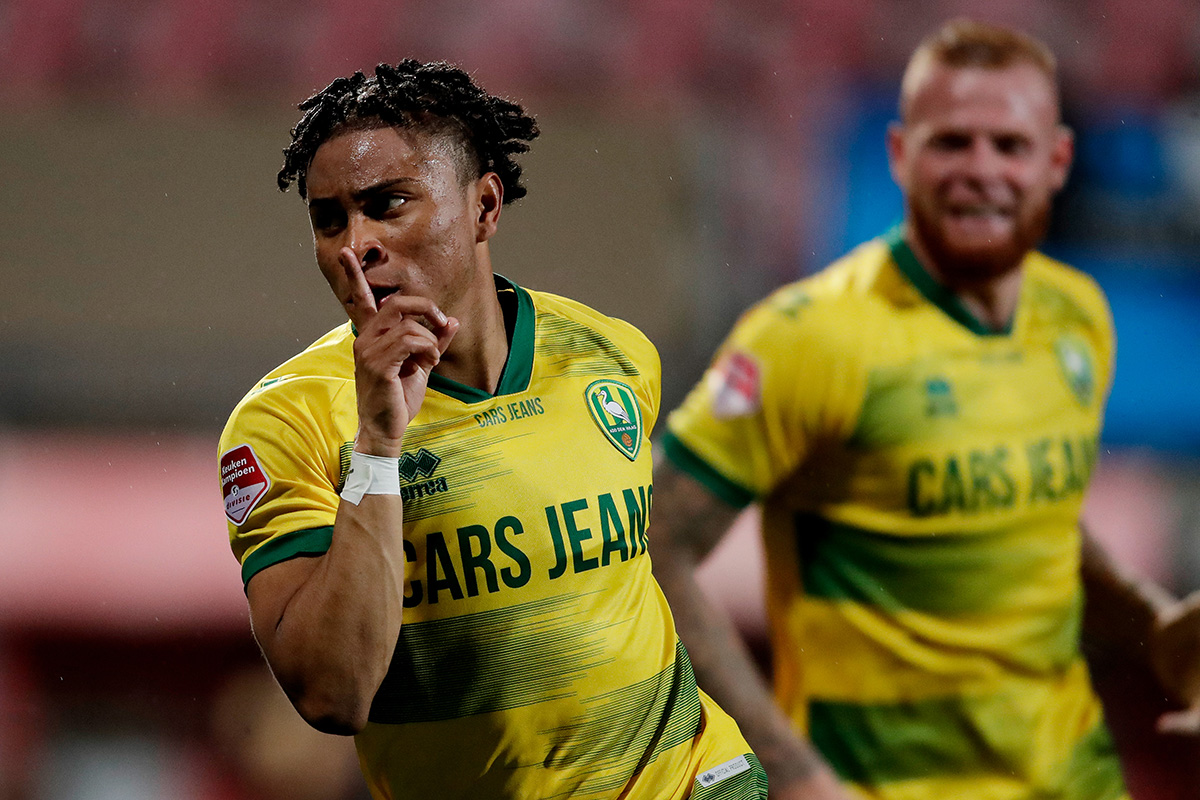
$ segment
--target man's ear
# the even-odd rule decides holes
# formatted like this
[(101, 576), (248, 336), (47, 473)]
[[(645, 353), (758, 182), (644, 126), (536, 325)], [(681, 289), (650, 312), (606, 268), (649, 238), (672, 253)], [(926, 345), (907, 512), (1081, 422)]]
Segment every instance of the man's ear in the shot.
[(493, 172), (488, 172), (475, 183), (475, 206), (477, 214), (476, 225), (476, 242), (482, 242), (489, 240), (496, 232), (503, 204), (503, 185), (498, 175)]
[(907, 157), (904, 126), (902, 122), (894, 121), (889, 124), (886, 134), (886, 147), (890, 172), (894, 181), (901, 189), (905, 190), (906, 161)]
[(1063, 188), (1069, 176), (1075, 153), (1075, 140), (1073, 130), (1066, 125), (1060, 124), (1057, 129), (1056, 136), (1051, 154), (1051, 167), (1054, 177), (1054, 190), (1058, 191)]

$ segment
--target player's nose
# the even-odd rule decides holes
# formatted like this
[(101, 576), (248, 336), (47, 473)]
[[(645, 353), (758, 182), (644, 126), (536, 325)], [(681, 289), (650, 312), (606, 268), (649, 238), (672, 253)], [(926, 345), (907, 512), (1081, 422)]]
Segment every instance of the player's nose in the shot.
[(977, 136), (972, 139), (970, 147), (966, 149), (962, 165), (964, 169), (971, 177), (985, 181), (1003, 176), (1005, 161), (1003, 155), (988, 137)]
[(368, 218), (361, 214), (352, 214), (349, 219), (346, 230), (346, 240), (345, 245), (353, 251), (364, 269), (386, 260), (386, 251), (383, 247), (377, 222)]

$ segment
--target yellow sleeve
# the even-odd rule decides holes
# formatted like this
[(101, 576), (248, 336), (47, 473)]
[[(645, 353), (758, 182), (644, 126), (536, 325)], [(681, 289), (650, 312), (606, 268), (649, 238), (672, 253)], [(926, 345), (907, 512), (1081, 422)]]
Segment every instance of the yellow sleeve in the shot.
[(652, 431), (660, 413), (661, 393), (661, 366), (660, 357), (656, 348), (639, 330), (630, 326), (636, 335), (636, 346), (630, 348), (640, 371), (638, 396), (643, 405), (644, 426), (647, 436)]
[(1093, 299), (1097, 321), (1096, 332), (1098, 355), (1098, 360), (1104, 370), (1100, 382), (1102, 402), (1106, 402), (1110, 392), (1115, 374), (1116, 342), (1115, 327), (1107, 300), (1100, 287), (1088, 278), (1094, 290)]
[(865, 383), (864, 322), (860, 304), (843, 298), (809, 298), (800, 285), (782, 290), (746, 313), (717, 352), (710, 367), (679, 408), (670, 414), (662, 444), (671, 460), (731, 505), (741, 506), (771, 493), (824, 441), (842, 441), (850, 435), (860, 410)]
[(328, 549), (339, 500), (337, 492), (341, 474), (343, 436), (336, 428), (335, 415), (330, 411), (337, 393), (345, 387), (345, 382), (314, 378), (293, 378), (251, 393), (236, 407), (222, 434), (219, 447), (221, 483), (232, 550), (242, 565), (243, 583), (264, 567), (300, 555), (320, 555)]

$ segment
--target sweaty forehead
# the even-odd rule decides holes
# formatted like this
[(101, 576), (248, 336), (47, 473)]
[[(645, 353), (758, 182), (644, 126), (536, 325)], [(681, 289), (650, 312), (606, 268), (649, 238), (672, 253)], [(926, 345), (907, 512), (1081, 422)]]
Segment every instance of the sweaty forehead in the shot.
[(439, 139), (424, 133), (389, 127), (344, 131), (321, 144), (310, 163), (306, 178), (309, 195), (318, 197), (357, 192), (384, 182), (406, 179), (423, 182), (437, 179), (444, 170), (455, 170), (451, 149)]
[(1058, 122), (1059, 116), (1055, 89), (1048, 77), (1031, 64), (1018, 63), (1004, 68), (988, 68), (976, 67), (954, 68), (939, 64), (931, 64), (911, 84), (905, 98), (905, 122), (910, 125), (924, 123), (939, 125), (1003, 127), (1052, 126)]

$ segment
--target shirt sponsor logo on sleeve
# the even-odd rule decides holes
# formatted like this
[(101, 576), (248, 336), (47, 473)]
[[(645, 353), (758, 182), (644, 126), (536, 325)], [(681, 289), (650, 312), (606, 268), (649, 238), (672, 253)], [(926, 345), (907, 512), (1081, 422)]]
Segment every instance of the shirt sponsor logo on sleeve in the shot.
[(709, 373), (707, 379), (712, 400), (712, 414), (719, 419), (726, 419), (749, 415), (758, 411), (761, 406), (761, 374), (759, 366), (753, 357), (743, 352), (733, 351), (723, 356)]
[(220, 463), (222, 490), (227, 518), (235, 525), (241, 525), (266, 493), (271, 483), (269, 476), (264, 471), (251, 447), (244, 444), (228, 450), (221, 456)]

